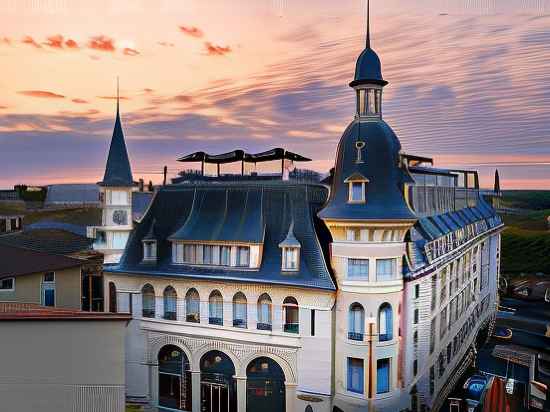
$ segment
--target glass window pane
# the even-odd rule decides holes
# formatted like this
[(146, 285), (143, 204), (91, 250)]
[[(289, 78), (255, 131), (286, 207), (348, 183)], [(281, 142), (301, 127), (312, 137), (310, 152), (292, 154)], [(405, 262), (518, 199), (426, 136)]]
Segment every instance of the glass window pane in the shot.
[(390, 259), (377, 259), (377, 280), (382, 281), (391, 280), (395, 278), (396, 273), (396, 260), (392, 258)]
[(352, 182), (351, 185), (352, 192), (351, 195), (351, 200), (354, 201), (363, 201), (364, 197), (363, 196), (363, 183), (361, 182)]
[(390, 388), (390, 359), (378, 359), (377, 362), (377, 394), (385, 393), (389, 392)]
[(363, 360), (355, 358), (348, 358), (348, 366), (347, 387), (348, 391), (362, 394), (364, 391), (364, 377)]
[(348, 259), (348, 279), (359, 279), (368, 280), (369, 274), (369, 259)]

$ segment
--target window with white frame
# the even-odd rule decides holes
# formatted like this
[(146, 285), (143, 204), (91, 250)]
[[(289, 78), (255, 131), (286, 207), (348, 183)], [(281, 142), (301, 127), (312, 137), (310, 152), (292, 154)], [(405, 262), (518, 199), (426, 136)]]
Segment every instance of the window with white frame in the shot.
[(230, 266), (231, 264), (231, 247), (229, 246), (220, 246), (220, 257), (219, 262), (220, 260), (220, 265), (225, 266)]
[(0, 292), (10, 292), (15, 290), (15, 278), (11, 277), (12, 278), (5, 278), (0, 280)]
[(128, 192), (125, 191), (113, 190), (111, 191), (110, 192), (110, 204), (113, 205), (127, 205), (129, 204), (128, 199)]
[(282, 247), (282, 254), (283, 258), (282, 261), (282, 269), (286, 271), (297, 271), (299, 268), (299, 252), (300, 248), (294, 247)]
[(361, 241), (361, 229), (359, 228), (347, 228), (346, 231), (346, 240), (349, 241)]
[(348, 266), (347, 275), (348, 279), (357, 280), (368, 280), (369, 276), (369, 259), (354, 259), (350, 258), (348, 261)]
[(394, 258), (387, 259), (377, 259), (376, 264), (376, 276), (378, 281), (384, 281), (391, 280), (395, 279), (396, 275), (397, 267), (397, 260)]
[(250, 247), (246, 246), (238, 246), (237, 249), (237, 254), (236, 265), (242, 267), (249, 267), (250, 265)]
[(143, 260), (149, 260), (147, 261), (156, 260), (157, 256), (157, 245), (156, 241), (143, 241)]
[(184, 262), (191, 263), (196, 263), (196, 245), (194, 244), (186, 244), (184, 245), (183, 254), (183, 258)]
[(213, 265), (214, 263), (214, 245), (203, 245), (203, 264), (209, 265)]
[(349, 189), (348, 200), (349, 203), (365, 203), (366, 199), (366, 184), (370, 181), (359, 173), (355, 173), (343, 181), (348, 184)]

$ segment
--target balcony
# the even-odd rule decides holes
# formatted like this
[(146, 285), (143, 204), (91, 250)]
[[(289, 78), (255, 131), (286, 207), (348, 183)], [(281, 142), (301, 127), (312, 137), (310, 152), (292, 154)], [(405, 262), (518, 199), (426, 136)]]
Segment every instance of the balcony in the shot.
[(364, 337), (364, 334), (359, 332), (348, 332), (348, 338), (349, 340), (358, 341), (363, 341)]
[(260, 330), (271, 331), (272, 329), (272, 325), (269, 323), (257, 323), (257, 329)]
[(176, 312), (165, 312), (164, 317), (165, 320), (171, 320), (175, 321), (177, 318)]
[(233, 326), (239, 328), (247, 328), (247, 323), (245, 319), (234, 319), (233, 322)]
[(198, 323), (200, 322), (200, 318), (198, 313), (194, 313), (192, 314), (187, 314), (186, 316), (186, 320), (187, 322)]
[(293, 333), (298, 334), (299, 332), (299, 324), (297, 323), (285, 323), (283, 327), (283, 331), (287, 333)]
[(209, 324), (214, 325), (224, 326), (223, 325), (223, 318), (219, 317), (209, 317)]
[(143, 309), (142, 312), (142, 316), (145, 318), (154, 318), (155, 316), (155, 310), (153, 309)]

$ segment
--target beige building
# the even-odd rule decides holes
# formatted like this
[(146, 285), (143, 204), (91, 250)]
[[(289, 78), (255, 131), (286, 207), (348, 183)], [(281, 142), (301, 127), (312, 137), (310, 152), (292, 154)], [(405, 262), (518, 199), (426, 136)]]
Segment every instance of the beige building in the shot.
[(124, 340), (126, 327), (129, 317), (125, 315), (83, 312), (66, 309), (48, 308), (38, 305), (0, 302), (0, 336), (2, 336), (0, 348), (0, 389), (1, 409), (6, 411), (29, 412), (123, 412), (125, 408)]
[(0, 257), (3, 263), (0, 269), (0, 301), (30, 303), (61, 308), (81, 309), (81, 268), (86, 262), (82, 260), (20, 248), (0, 244)]

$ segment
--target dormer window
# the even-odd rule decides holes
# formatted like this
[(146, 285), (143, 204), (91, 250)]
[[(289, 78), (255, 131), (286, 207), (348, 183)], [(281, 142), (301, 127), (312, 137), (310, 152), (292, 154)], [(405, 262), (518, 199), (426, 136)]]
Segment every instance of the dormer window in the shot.
[(157, 259), (157, 242), (153, 240), (145, 240), (147, 241), (143, 241), (143, 260), (146, 261), (153, 261)]
[(291, 222), (287, 235), (283, 241), (279, 245), (282, 251), (282, 263), (281, 267), (282, 271), (298, 271), (300, 266), (300, 253), (301, 245), (295, 236), (294, 231), (294, 222)]
[(283, 270), (288, 271), (294, 271), (298, 270), (299, 248), (295, 247), (283, 247), (283, 259), (282, 266)]
[(359, 173), (355, 173), (348, 178), (343, 182), (348, 183), (349, 189), (348, 203), (366, 203), (366, 185), (370, 181)]

